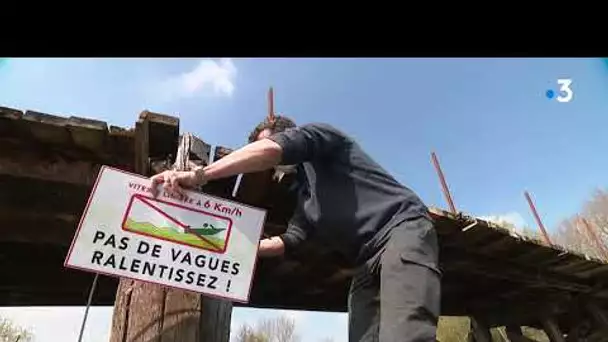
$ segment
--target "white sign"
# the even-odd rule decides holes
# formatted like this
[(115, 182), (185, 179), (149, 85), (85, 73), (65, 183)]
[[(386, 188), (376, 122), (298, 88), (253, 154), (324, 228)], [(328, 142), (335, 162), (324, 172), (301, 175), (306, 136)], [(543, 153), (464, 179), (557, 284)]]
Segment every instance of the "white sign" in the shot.
[(192, 191), (186, 191), (185, 195), (173, 196), (161, 189), (156, 199), (151, 193), (151, 180), (103, 165), (96, 181), (64, 265), (73, 268), (140, 280), (197, 292), (208, 295), (245, 303), (249, 301), (249, 294), (257, 258), (258, 245), (265, 219), (266, 211), (223, 199)]

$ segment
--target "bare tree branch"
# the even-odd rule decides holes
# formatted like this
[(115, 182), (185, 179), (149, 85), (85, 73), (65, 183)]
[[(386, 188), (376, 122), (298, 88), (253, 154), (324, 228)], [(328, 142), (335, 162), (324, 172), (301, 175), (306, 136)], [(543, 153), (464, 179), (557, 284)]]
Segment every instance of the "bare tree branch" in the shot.
[(15, 341), (24, 342), (29, 342), (33, 340), (33, 334), (25, 328), (19, 327), (14, 324), (8, 319), (0, 318), (0, 342), (17, 342)]
[(234, 338), (235, 342), (299, 342), (300, 339), (296, 332), (295, 320), (282, 316), (275, 319), (264, 319), (259, 321), (256, 326), (255, 329), (250, 326), (245, 324), (240, 327), (238, 332)]

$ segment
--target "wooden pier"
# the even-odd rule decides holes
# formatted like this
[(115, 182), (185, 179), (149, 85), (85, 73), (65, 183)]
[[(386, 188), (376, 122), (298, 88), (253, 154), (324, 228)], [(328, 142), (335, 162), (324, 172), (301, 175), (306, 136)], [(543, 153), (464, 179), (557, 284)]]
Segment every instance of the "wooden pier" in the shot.
[[(63, 263), (79, 219), (100, 166), (105, 164), (148, 176), (173, 164), (180, 134), (179, 120), (175, 117), (143, 111), (131, 129), (119, 128), (97, 120), (46, 114), (0, 107), (0, 227), (0, 266), (3, 272), (0, 282), (0, 304), (4, 306), (65, 305), (85, 305), (94, 274), (65, 269)], [(608, 265), (605, 260), (597, 260), (515, 234), (511, 231), (474, 217), (433, 208), (431, 212), (436, 221), (441, 245), (442, 294), (442, 315), (471, 316), (476, 341), (488, 341), (488, 327), (507, 326), (512, 340), (517, 340), (520, 325), (543, 328), (552, 341), (608, 341)], [(254, 307), (344, 312), (352, 267), (331, 251), (311, 241), (298, 254), (291, 257), (261, 260), (255, 276), (250, 305)], [(150, 306), (153, 313), (145, 317), (135, 317), (116, 309), (113, 329), (134, 338), (128, 340), (146, 340), (150, 336), (178, 336), (175, 328), (181, 320), (192, 320), (193, 314), (179, 315), (164, 325), (152, 324), (154, 320), (195, 297), (182, 291), (140, 286), (127, 294), (125, 287), (117, 300), (118, 279), (101, 276), (93, 300), (93, 305), (131, 305), (148, 299), (160, 305)], [(274, 235), (283, 231), (294, 205), (294, 199), (287, 196), (288, 177), (276, 183), (269, 172), (244, 175), (236, 194), (236, 200), (270, 210), (264, 233)], [(204, 327), (188, 334), (199, 341), (226, 341), (225, 332), (213, 336), (208, 329), (226, 329), (225, 317), (222, 324), (210, 324), (209, 312), (219, 312), (208, 307), (219, 303), (200, 301), (193, 324)], [(203, 191), (230, 198), (237, 182), (234, 177), (207, 184)], [(230, 153), (230, 149), (217, 147), (214, 160)], [(200, 150), (211, 151), (210, 147), (203, 143)]]

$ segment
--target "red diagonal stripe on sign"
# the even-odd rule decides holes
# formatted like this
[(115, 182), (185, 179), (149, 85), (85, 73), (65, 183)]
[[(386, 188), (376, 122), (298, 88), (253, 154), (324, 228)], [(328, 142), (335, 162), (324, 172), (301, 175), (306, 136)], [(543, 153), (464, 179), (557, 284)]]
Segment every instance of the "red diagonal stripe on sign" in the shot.
[(146, 198), (142, 196), (135, 195), (136, 199), (137, 198), (155, 210), (160, 214), (175, 224), (182, 228), (188, 233), (192, 234), (196, 236), (210, 245), (214, 247), (218, 252), (222, 249), (214, 243), (190, 228), (181, 222), (172, 217), (162, 210), (153, 204)]

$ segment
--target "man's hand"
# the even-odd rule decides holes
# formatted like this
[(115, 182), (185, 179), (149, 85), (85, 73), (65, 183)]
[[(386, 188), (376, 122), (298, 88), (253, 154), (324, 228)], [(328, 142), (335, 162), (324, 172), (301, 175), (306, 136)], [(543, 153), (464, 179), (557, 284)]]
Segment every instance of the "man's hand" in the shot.
[(259, 244), (259, 257), (266, 257), (279, 256), (285, 253), (285, 248), (283, 240), (280, 237), (276, 236), (261, 240)]
[(157, 191), (157, 186), (162, 183), (165, 189), (172, 193), (179, 193), (183, 192), (183, 187), (191, 187), (199, 185), (204, 185), (207, 181), (229, 177), (243, 173), (248, 173), (266, 170), (279, 164), (282, 154), (282, 147), (275, 142), (269, 139), (262, 140), (249, 144), (240, 149), (235, 151), (207, 166), (203, 168), (199, 167), (192, 171), (166, 171), (158, 174), (152, 177), (152, 183), (153, 193), (156, 197)]
[(152, 192), (155, 197), (158, 193), (158, 185), (162, 184), (165, 190), (172, 194), (183, 194), (183, 188), (191, 188), (197, 186), (204, 185), (205, 181), (204, 173), (200, 170), (192, 171), (180, 171), (168, 170), (151, 177), (152, 183)]

